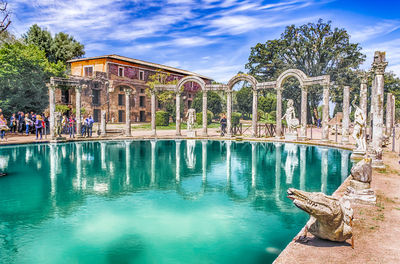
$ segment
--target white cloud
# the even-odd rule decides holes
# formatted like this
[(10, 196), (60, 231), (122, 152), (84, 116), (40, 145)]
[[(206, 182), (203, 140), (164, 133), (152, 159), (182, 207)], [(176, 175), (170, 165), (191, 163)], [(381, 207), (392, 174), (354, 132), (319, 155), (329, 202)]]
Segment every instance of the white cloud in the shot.
[(360, 42), (375, 38), (384, 35), (388, 34), (400, 28), (400, 20), (386, 20), (386, 21), (375, 23), (377, 24), (365, 26), (360, 28), (350, 29), (349, 31), (351, 36), (351, 40), (356, 42)]

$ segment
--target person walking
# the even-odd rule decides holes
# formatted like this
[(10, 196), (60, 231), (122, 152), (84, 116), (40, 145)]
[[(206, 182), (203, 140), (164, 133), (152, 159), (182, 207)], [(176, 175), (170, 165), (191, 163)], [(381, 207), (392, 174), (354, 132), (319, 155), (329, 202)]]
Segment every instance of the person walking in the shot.
[(33, 121), (30, 119), (28, 114), (25, 114), (25, 122), (26, 130), (25, 128), (26, 136), (28, 136), (30, 131), (29, 131), (33, 124)]
[(85, 136), (87, 132), (86, 132), (88, 128), (87, 118), (83, 117), (81, 124), (82, 128), (81, 135), (83, 137)]
[(18, 117), (18, 132), (22, 133), (20, 134), (23, 135), (25, 127), (25, 116), (23, 112), (20, 112), (20, 113)]
[(223, 114), (221, 120), (220, 119), (221, 129), (221, 136), (224, 136), (226, 134), (226, 130), (227, 120), (225, 114)]
[(9, 127), (7, 125), (7, 121), (2, 113), (0, 113), (0, 133), (1, 141), (5, 140), (7, 141), (6, 137), (5, 136), (6, 131), (10, 130), (9, 129)]
[(10, 132), (12, 133), (16, 133), (17, 129), (17, 119), (15, 113), (13, 113), (10, 119), (10, 123), (9, 128), (10, 126)]
[(74, 138), (75, 132), (75, 128), (74, 130), (75, 125), (75, 121), (73, 117), (74, 116), (70, 116), (68, 122), (69, 130), (68, 128), (69, 132), (69, 136), (70, 138)]
[(36, 118), (35, 126), (36, 130), (36, 140), (38, 140), (38, 137), (40, 133), (40, 140), (42, 140), (42, 134), (43, 124), (42, 119), (40, 115), (37, 115)]
[(86, 122), (87, 124), (87, 137), (92, 137), (92, 130), (94, 121), (91, 115), (89, 115)]

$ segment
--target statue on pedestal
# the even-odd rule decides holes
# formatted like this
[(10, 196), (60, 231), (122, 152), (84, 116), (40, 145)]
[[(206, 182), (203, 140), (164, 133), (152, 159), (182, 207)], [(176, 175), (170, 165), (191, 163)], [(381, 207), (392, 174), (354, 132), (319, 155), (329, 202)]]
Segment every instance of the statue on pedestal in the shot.
[(196, 119), (196, 113), (195, 109), (191, 108), (187, 111), (186, 117), (187, 119), (187, 124), (188, 136), (191, 137), (195, 137), (196, 135), (195, 131), (193, 131), (194, 126)]
[(289, 99), (287, 103), (287, 107), (285, 115), (281, 118), (283, 119), (285, 118), (287, 124), (288, 130), (287, 134), (286, 132), (285, 134), (285, 138), (291, 140), (297, 140), (297, 129), (299, 126), (299, 121), (296, 117), (295, 115), (295, 111), (293, 105), (294, 104), (292, 99)]
[(355, 105), (353, 100), (353, 106), (356, 110), (355, 111), (354, 129), (352, 135), (356, 142), (356, 147), (353, 152), (352, 158), (355, 158), (358, 154), (358, 156), (362, 157), (365, 155), (366, 151), (366, 136), (365, 132), (366, 124), (366, 117), (364, 111), (359, 107)]

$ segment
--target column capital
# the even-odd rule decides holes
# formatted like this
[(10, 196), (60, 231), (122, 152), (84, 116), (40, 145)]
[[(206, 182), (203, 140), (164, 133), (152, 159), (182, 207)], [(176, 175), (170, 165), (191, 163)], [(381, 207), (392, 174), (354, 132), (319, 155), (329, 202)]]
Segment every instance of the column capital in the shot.
[(83, 90), (81, 89), (86, 89), (87, 87), (87, 85), (86, 84), (82, 84), (82, 85), (75, 86), (75, 90), (76, 92), (80, 92)]
[(388, 64), (388, 63), (385, 59), (386, 54), (385, 52), (375, 51), (374, 55), (374, 59), (372, 65), (372, 69), (376, 76), (377, 75), (383, 75), (386, 67)]
[(358, 75), (359, 79), (360, 77), (361, 84), (367, 84), (368, 82), (369, 73), (362, 71), (364, 72), (360, 72)]

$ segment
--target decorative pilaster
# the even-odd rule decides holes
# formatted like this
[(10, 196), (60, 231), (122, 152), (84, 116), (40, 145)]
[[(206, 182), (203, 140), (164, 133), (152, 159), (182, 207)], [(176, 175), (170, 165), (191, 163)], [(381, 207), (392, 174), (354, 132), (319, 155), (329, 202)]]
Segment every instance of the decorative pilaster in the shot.
[(255, 89), (253, 89), (253, 93), (252, 110), (252, 135), (253, 137), (257, 137), (257, 130), (258, 112), (258, 91)]
[(101, 112), (101, 137), (105, 137), (106, 135), (106, 112), (107, 111), (103, 110)]
[(226, 91), (227, 95), (227, 136), (230, 137), (232, 136), (232, 124), (231, 120), (232, 116), (232, 91), (230, 90), (228, 90)]
[(176, 136), (181, 136), (181, 122), (180, 111), (180, 107), (181, 95), (179, 90), (176, 94)]
[(207, 91), (205, 90), (203, 90), (203, 94), (202, 101), (203, 99), (202, 114), (202, 123), (203, 127), (202, 132), (202, 136), (208, 136), (207, 131), (207, 98)]
[(300, 138), (301, 140), (305, 140), (307, 137), (307, 87), (302, 87), (301, 90), (301, 121), (300, 134)]
[(282, 136), (282, 99), (282, 91), (281, 89), (277, 89), (277, 93), (276, 97), (277, 101), (276, 102), (276, 136), (277, 138), (281, 138)]
[(323, 89), (323, 104), (322, 123), (322, 141), (329, 141), (329, 85), (325, 85)]
[(343, 111), (342, 130), (342, 141), (341, 139), (342, 144), (347, 144), (349, 141), (349, 106), (350, 108), (349, 99), (350, 95), (349, 90), (350, 87), (348, 86), (344, 86), (343, 89), (343, 106), (342, 113)]
[(49, 112), (50, 134), (52, 138), (54, 137), (55, 123), (55, 104), (56, 106), (55, 97), (55, 86), (49, 83), (46, 85), (49, 91)]
[(125, 98), (126, 112), (125, 117), (126, 115), (125, 130), (125, 136), (127, 136), (127, 137), (131, 136), (131, 128), (130, 111), (130, 96), (132, 92), (132, 89), (130, 88), (125, 88), (124, 90), (125, 94)]
[(156, 98), (155, 91), (153, 90), (151, 90), (151, 122), (152, 136), (156, 136)]

